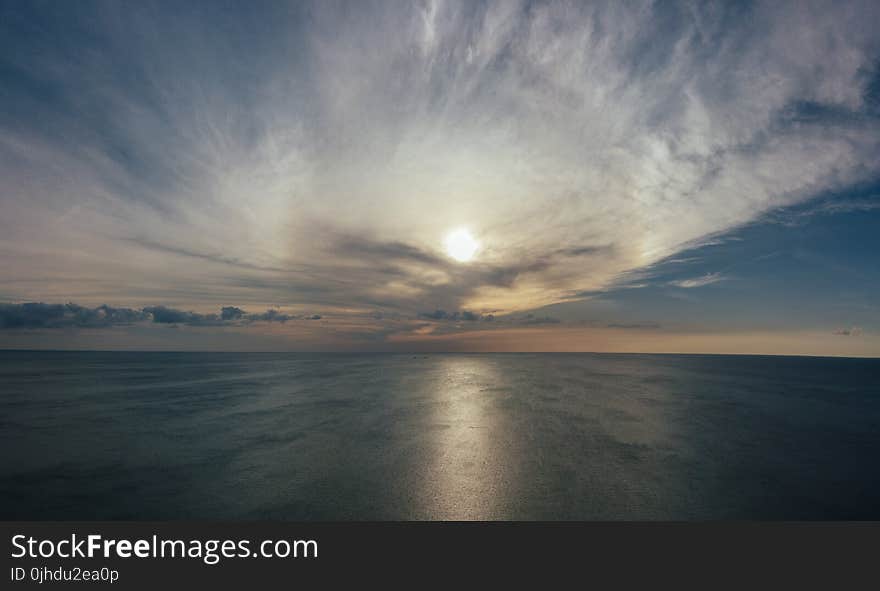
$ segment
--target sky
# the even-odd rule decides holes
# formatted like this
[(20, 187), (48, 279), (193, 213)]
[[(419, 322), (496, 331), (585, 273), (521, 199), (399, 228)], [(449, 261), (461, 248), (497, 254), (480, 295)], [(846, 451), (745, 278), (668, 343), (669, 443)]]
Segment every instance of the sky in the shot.
[[(613, 351), (880, 356), (880, 4), (866, 2), (504, 2), (0, 2), (0, 348), (353, 351)], [(473, 257), (461, 261), (449, 237), (466, 236)]]

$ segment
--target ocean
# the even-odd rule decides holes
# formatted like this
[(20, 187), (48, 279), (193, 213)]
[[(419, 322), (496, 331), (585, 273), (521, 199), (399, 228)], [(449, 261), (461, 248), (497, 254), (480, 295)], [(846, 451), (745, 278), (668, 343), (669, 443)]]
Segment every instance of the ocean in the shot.
[(0, 351), (0, 519), (129, 520), (190, 519), (351, 520), (557, 520), (880, 519), (880, 360), (794, 357), (600, 354), (285, 354)]

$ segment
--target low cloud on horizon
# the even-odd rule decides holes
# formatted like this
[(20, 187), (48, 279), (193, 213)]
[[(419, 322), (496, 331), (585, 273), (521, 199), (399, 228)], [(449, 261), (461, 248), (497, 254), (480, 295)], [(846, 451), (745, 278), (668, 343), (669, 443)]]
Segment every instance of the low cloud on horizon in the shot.
[(262, 313), (249, 313), (237, 307), (231, 306), (223, 307), (219, 314), (211, 313), (201, 313), (162, 306), (147, 306), (139, 309), (121, 308), (104, 305), (91, 308), (72, 303), (62, 304), (49, 304), (38, 302), (27, 302), (18, 304), (0, 303), (0, 329), (33, 328), (63, 328), (67, 327), (90, 328), (103, 328), (120, 325), (129, 325), (139, 322), (151, 322), (157, 324), (200, 326), (219, 326), (227, 324), (246, 324), (256, 322), (273, 322), (284, 323), (290, 320), (321, 320), (321, 316), (316, 314), (294, 315), (270, 309)]

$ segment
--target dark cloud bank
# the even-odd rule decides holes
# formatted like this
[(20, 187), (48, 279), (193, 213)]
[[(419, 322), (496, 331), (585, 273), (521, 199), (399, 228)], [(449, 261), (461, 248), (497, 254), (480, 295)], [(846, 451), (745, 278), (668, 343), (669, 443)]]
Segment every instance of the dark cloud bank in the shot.
[(294, 319), (313, 320), (321, 320), (321, 315), (293, 315), (270, 309), (262, 313), (249, 313), (240, 308), (232, 306), (223, 307), (219, 314), (210, 313), (204, 314), (161, 306), (150, 306), (140, 309), (120, 308), (103, 305), (92, 308), (81, 306), (73, 303), (61, 304), (32, 303), (0, 304), (0, 328), (10, 329), (21, 328), (61, 328), (65, 327), (98, 328), (120, 325), (128, 325), (140, 322), (151, 322), (156, 324), (202, 326), (218, 326), (259, 322), (274, 322), (283, 323)]
[[(0, 303), (0, 329), (27, 328), (62, 328), (66, 327), (99, 328), (143, 322), (150, 322), (156, 324), (202, 326), (219, 326), (260, 322), (271, 322), (284, 323), (291, 320), (321, 320), (322, 316), (318, 314), (292, 315), (272, 308), (261, 313), (250, 313), (236, 306), (223, 306), (219, 313), (200, 313), (163, 306), (149, 306), (138, 309), (102, 305), (91, 308), (72, 303), (62, 304), (50, 304), (39, 302), (22, 303)], [(448, 311), (438, 309), (431, 312), (421, 312), (417, 317), (429, 320), (439, 321), (492, 322), (497, 318), (492, 314), (480, 314), (466, 310)], [(510, 317), (515, 323), (530, 324), (559, 323), (558, 319), (547, 317), (535, 317), (532, 313), (520, 317)], [(384, 315), (377, 313), (374, 318), (383, 319)]]

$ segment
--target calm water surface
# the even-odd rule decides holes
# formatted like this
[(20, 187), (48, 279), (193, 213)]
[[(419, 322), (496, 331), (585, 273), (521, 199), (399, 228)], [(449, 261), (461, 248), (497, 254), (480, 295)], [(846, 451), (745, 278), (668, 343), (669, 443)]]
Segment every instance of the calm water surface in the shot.
[(0, 352), (0, 519), (185, 519), (190, 518), (355, 520), (378, 519), (880, 519), (880, 360), (725, 356), (559, 354), (417, 355), (345, 355), (170, 353), (17, 352)]

